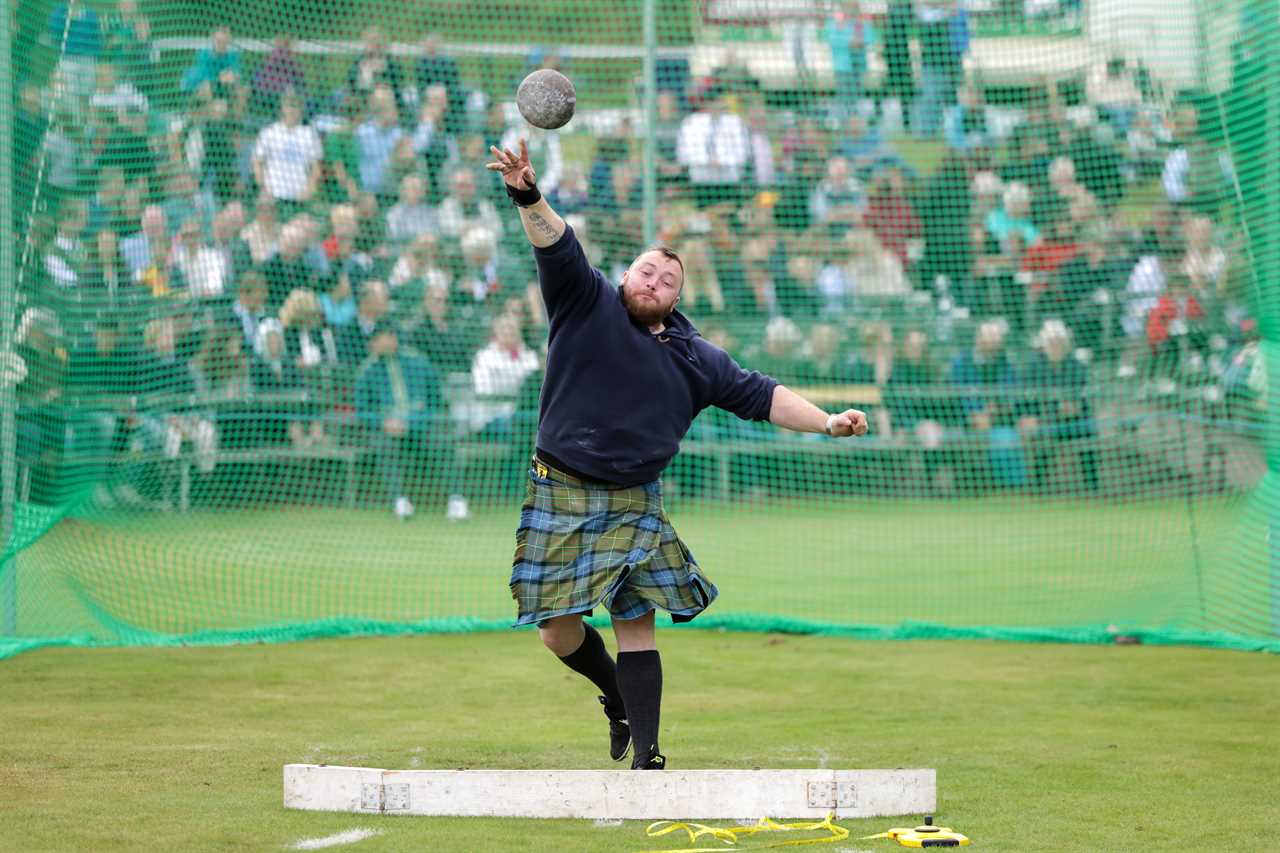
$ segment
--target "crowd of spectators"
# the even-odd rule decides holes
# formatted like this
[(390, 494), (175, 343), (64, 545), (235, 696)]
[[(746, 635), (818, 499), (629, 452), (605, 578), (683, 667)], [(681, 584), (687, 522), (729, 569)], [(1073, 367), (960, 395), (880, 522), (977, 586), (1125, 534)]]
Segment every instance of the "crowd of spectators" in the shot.
[[(25, 362), (19, 442), (28, 461), (73, 444), (102, 451), (147, 450), (173, 458), (188, 450), (205, 470), (216, 465), (219, 446), (271, 444), (308, 448), (354, 439), (376, 449), (387, 501), (403, 517), (413, 512), (399, 458), (447, 432), (503, 441), (535, 402), (546, 329), (531, 256), (501, 185), (483, 170), (488, 146), (528, 134), (543, 192), (573, 226), (595, 264), (615, 279), (642, 247), (643, 135), (627, 118), (594, 140), (588, 160), (569, 157), (561, 132), (529, 131), (503, 98), (474, 87), (433, 34), (423, 37), (416, 59), (393, 57), (381, 30), (369, 28), (341, 86), (327, 91), (283, 34), (258, 61), (241, 52), (228, 26), (218, 26), (176, 80), (163, 76), (147, 20), (129, 0), (109, 15), (60, 6), (49, 23), (52, 37), (72, 36), (51, 79), (21, 83), (16, 114), (16, 227), (23, 234), (19, 354)], [(1012, 485), (1040, 481), (1044, 451), (1022, 451), (1019, 437), (1086, 438), (1097, 430), (1082, 389), (1092, 376), (1183, 381), (1194, 375), (1244, 384), (1237, 355), (1253, 335), (1245, 297), (1251, 270), (1234, 232), (1231, 161), (1202, 134), (1196, 108), (1158, 96), (1136, 69), (1117, 57), (1076, 105), (1034, 90), (1010, 122), (994, 122), (982, 89), (963, 75), (968, 30), (952, 3), (922, 0), (874, 21), (845, 1), (820, 31), (836, 68), (836, 86), (780, 108), (732, 53), (710, 76), (661, 90), (655, 127), (659, 237), (682, 254), (687, 272), (681, 308), (743, 361), (795, 384), (873, 384), (886, 392), (877, 423), (881, 437), (909, 436), (931, 448), (956, 429), (990, 435), (993, 478)], [(958, 391), (945, 406), (910, 389), (945, 385), (1067, 388), (1062, 399), (1018, 404)], [(863, 86), (869, 51), (881, 51), (889, 73), (878, 91)], [(252, 410), (251, 400), (293, 395), (307, 406)], [(1079, 457), (1087, 486), (1098, 488), (1097, 458), (1086, 448)], [(468, 514), (452, 472), (450, 517)], [(900, 64), (905, 43), (919, 43), (923, 65)], [(150, 394), (187, 401), (136, 408)], [(894, 120), (918, 139), (900, 147)], [(97, 406), (94, 395), (135, 401)]]

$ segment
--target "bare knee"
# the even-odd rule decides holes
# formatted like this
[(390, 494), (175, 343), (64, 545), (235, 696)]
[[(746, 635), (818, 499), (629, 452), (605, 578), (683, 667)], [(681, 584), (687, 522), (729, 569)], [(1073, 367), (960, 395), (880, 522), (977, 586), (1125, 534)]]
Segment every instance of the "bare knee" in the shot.
[(539, 626), (539, 634), (542, 641), (547, 648), (558, 656), (563, 657), (572, 653), (578, 649), (584, 639), (584, 631), (581, 615), (573, 614), (568, 616), (554, 617)]
[(655, 612), (651, 611), (640, 618), (626, 620), (613, 618), (613, 627), (619, 652), (630, 652), (656, 650)]

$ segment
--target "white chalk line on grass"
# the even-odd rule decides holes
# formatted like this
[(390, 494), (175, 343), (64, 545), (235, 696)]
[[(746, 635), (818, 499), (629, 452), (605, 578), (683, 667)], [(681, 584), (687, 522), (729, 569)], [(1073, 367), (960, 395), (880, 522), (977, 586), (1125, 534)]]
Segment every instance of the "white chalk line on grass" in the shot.
[(291, 845), (291, 849), (300, 850), (314, 850), (356, 843), (365, 839), (382, 834), (381, 830), (367, 829), (351, 829), (329, 836), (305, 839), (301, 839)]

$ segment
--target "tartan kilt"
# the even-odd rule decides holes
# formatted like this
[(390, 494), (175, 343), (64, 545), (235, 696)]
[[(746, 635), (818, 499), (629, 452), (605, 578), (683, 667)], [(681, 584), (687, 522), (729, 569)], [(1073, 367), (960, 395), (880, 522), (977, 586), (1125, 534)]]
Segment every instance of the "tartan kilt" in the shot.
[(565, 614), (590, 614), (594, 607), (604, 605), (613, 616), (622, 619), (638, 618), (659, 607), (669, 612), (675, 622), (689, 621), (710, 605), (719, 592), (705, 576), (663, 511), (660, 480), (626, 488), (585, 482), (535, 459), (530, 469), (527, 495), (522, 507), (509, 587), (518, 607), (517, 625), (536, 623)]

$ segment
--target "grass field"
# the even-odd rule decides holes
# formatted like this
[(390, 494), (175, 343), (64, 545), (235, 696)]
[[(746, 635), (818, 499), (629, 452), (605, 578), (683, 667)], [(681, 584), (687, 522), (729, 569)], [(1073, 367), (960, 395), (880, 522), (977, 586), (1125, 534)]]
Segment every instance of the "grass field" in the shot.
[[(604, 725), (588, 685), (558, 665), (529, 632), (503, 634), (327, 641), (283, 645), (188, 649), (42, 650), (0, 664), (0, 848), (7, 850), (281, 850), (300, 840), (366, 827), (382, 833), (339, 851), (634, 851), (682, 846), (671, 838), (646, 840), (641, 822), (600, 828), (587, 821), (394, 818), (284, 811), (281, 805), (281, 766), (290, 762), (323, 762), (395, 768), (606, 768)], [(1273, 760), (1280, 747), (1280, 661), (1275, 656), (1184, 648), (1025, 645), (978, 642), (864, 642), (824, 638), (686, 631), (662, 636), (666, 669), (663, 746), (673, 768), (936, 767), (939, 781), (939, 819), (973, 837), (976, 849), (995, 851), (1253, 850), (1279, 818)], [(893, 850), (890, 841), (850, 841), (812, 850)], [(843, 821), (859, 837), (904, 821)]]

